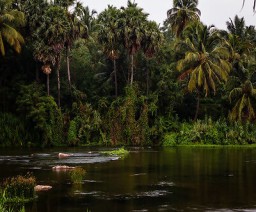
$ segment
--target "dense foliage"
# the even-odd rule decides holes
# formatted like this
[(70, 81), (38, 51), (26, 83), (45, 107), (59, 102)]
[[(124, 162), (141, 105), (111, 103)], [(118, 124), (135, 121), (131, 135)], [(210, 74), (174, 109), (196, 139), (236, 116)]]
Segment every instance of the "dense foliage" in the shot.
[(195, 143), (206, 144), (248, 144), (255, 143), (256, 95), (255, 55), (256, 31), (254, 26), (246, 26), (244, 19), (237, 16), (227, 21), (227, 30), (220, 30), (213, 26), (206, 26), (200, 20), (201, 11), (197, 8), (199, 0), (185, 0), (173, 1), (173, 8), (165, 8), (168, 15), (161, 28), (153, 21), (148, 20), (148, 14), (134, 2), (128, 1), (127, 6), (120, 8), (109, 6), (99, 14), (78, 2), (65, 0), (54, 1), (34, 0), (2, 0), (0, 6), (0, 146), (37, 146), (118, 145), (171, 145)]

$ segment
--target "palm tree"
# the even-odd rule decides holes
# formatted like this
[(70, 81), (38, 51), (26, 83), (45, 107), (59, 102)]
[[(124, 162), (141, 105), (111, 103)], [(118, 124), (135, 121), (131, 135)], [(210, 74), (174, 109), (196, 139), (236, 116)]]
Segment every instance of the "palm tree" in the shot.
[[(143, 51), (147, 59), (151, 59), (156, 53), (158, 51), (163, 40), (163, 34), (160, 32), (159, 27), (154, 21), (150, 21), (146, 23), (144, 27), (144, 37), (142, 41), (142, 45)], [(148, 96), (149, 90), (149, 70), (147, 67), (147, 71), (146, 76), (147, 74), (146, 81), (147, 82), (146, 85), (147, 85), (146, 92)]]
[(60, 108), (60, 70), (61, 58), (61, 54), (64, 48), (64, 46), (68, 39), (68, 34), (70, 31), (70, 24), (66, 15), (66, 10), (57, 6), (50, 6), (46, 13), (46, 19), (48, 23), (48, 27), (45, 32), (45, 37), (47, 40), (48, 45), (49, 45), (55, 54), (56, 68), (57, 74), (58, 94), (58, 105)]
[(245, 24), (245, 21), (243, 17), (241, 18), (240, 18), (236, 15), (233, 21), (231, 18), (230, 20), (226, 22), (228, 31), (232, 36), (231, 39), (234, 39), (231, 41), (235, 42), (236, 45), (233, 45), (233, 46), (237, 53), (241, 55), (245, 54), (249, 55), (251, 51), (255, 50), (254, 49), (253, 42), (255, 33), (251, 39), (251, 34), (254, 30), (255, 31), (252, 26), (247, 27)]
[(54, 66), (56, 67), (57, 75), (58, 99), (58, 105), (60, 108), (60, 70), (61, 54), (64, 48), (67, 41), (68, 32), (70, 32), (70, 24), (68, 19), (66, 15), (66, 10), (58, 6), (53, 5), (49, 5), (43, 15), (44, 22), (33, 32), (33, 38), (35, 39), (34, 46), (34, 54), (37, 59), (42, 62), (46, 65)]
[(238, 122), (247, 121), (254, 121), (256, 117), (255, 111), (256, 91), (256, 90), (253, 84), (249, 78), (248, 79), (243, 82), (245, 83), (241, 83), (240, 87), (233, 88), (229, 95), (230, 104), (231, 102), (232, 104), (232, 100), (235, 99), (235, 103), (230, 113), (229, 114), (229, 119), (232, 121), (240, 121)]
[(56, 59), (55, 54), (52, 48), (47, 45), (43, 42), (44, 41), (39, 39), (40, 40), (35, 40), (34, 45), (34, 50), (33, 55), (34, 53), (34, 58), (38, 61), (39, 61), (43, 64), (41, 68), (41, 69), (45, 75), (46, 73), (47, 79), (47, 94), (49, 97), (50, 93), (50, 84), (49, 75), (50, 75), (52, 70), (51, 67), (52, 66), (56, 63)]
[(20, 26), (24, 24), (25, 22), (25, 18), (23, 13), (22, 12), (12, 8), (13, 0), (1, 0), (0, 3), (0, 52), (4, 57), (5, 53), (5, 42), (9, 44), (16, 52), (20, 53), (21, 49), (21, 45), (25, 42), (22, 36), (15, 28), (16, 26)]
[(74, 1), (71, 1), (66, 7), (66, 13), (70, 26), (70, 31), (68, 32), (67, 39), (65, 44), (66, 50), (66, 54), (67, 72), (69, 88), (71, 91), (71, 83), (70, 64), (70, 51), (71, 47), (75, 41), (76, 40), (80, 37), (82, 37), (83, 29), (83, 27), (80, 20), (78, 18), (76, 12), (77, 9), (80, 5), (78, 2), (75, 7), (73, 12), (69, 12), (68, 10), (68, 6), (72, 6), (70, 4), (72, 3), (73, 5)]
[[(255, 12), (256, 4), (256, 0), (253, 0), (254, 4), (253, 2), (253, 9)], [(243, 0), (243, 4), (242, 8), (244, 6), (245, 2), (245, 0)]]
[(142, 8), (139, 8), (136, 3), (133, 3), (129, 0), (126, 8), (121, 7), (122, 11), (120, 21), (121, 32), (121, 36), (125, 47), (128, 51), (129, 55), (131, 59), (131, 67), (130, 72), (128, 75), (128, 83), (129, 81), (132, 86), (134, 79), (134, 56), (141, 48), (142, 43), (144, 35), (143, 30), (144, 26), (147, 21), (148, 14), (144, 13)]
[[(227, 40), (230, 51), (230, 61), (232, 64), (232, 72), (228, 80), (227, 89), (230, 90), (235, 87), (241, 85), (241, 79), (243, 83), (247, 79), (245, 74), (248, 64), (255, 60), (254, 52), (255, 46), (255, 36), (256, 32), (254, 26), (246, 26), (245, 23), (244, 18), (239, 18), (237, 15), (233, 20), (231, 19), (226, 22), (228, 31), (223, 33), (223, 37)], [(236, 83), (239, 82), (239, 84)]]
[(79, 19), (81, 24), (85, 27), (83, 33), (84, 31), (83, 37), (87, 38), (93, 31), (95, 31), (96, 20), (95, 16), (97, 13), (97, 11), (93, 10), (89, 10), (91, 9), (87, 6), (85, 7), (80, 3), (78, 2), (76, 5), (75, 10), (76, 11), (74, 11), (76, 15)]
[(178, 41), (177, 48), (178, 51), (184, 52), (184, 57), (178, 61), (177, 66), (178, 71), (182, 72), (179, 78), (181, 80), (188, 79), (188, 83), (187, 87), (189, 92), (196, 91), (197, 95), (197, 104), (196, 111), (194, 119), (196, 120), (198, 115), (200, 98), (202, 91), (207, 97), (211, 91), (215, 94), (216, 92), (216, 84), (223, 81), (227, 81), (231, 67), (231, 65), (228, 60), (229, 58), (229, 52), (219, 35), (217, 30), (212, 26), (208, 27), (199, 22), (197, 22), (187, 28), (184, 32), (184, 37), (187, 39)]
[(118, 93), (117, 72), (116, 63), (116, 59), (118, 59), (118, 49), (120, 46), (120, 34), (119, 21), (121, 12), (117, 8), (112, 6), (108, 6), (107, 10), (106, 8), (101, 14), (100, 12), (98, 19), (100, 27), (98, 34), (98, 38), (99, 42), (103, 45), (104, 51), (107, 55), (109, 59), (113, 61), (113, 70), (115, 81), (115, 96), (117, 97)]
[(175, 35), (179, 37), (188, 24), (191, 23), (195, 21), (199, 21), (201, 13), (199, 9), (197, 8), (198, 4), (198, 0), (173, 0), (173, 8), (169, 9), (167, 12), (167, 18), (166, 22), (170, 25), (170, 27)]

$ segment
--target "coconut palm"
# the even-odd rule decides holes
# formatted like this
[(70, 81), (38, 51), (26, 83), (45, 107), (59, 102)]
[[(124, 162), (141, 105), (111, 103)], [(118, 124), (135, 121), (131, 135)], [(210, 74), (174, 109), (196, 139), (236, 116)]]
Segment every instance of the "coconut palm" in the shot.
[(228, 31), (224, 36), (228, 43), (230, 51), (230, 61), (232, 64), (232, 72), (227, 84), (227, 89), (230, 90), (235, 87), (241, 84), (241, 79), (243, 83), (245, 79), (246, 81), (245, 71), (246, 73), (246, 68), (248, 65), (248, 61), (253, 61), (254, 59), (254, 46), (255, 30), (253, 26), (246, 26), (245, 23), (244, 18), (240, 18), (237, 16), (235, 16), (234, 20), (230, 19), (227, 23), (226, 21)]
[(197, 8), (198, 4), (198, 0), (173, 0), (173, 8), (169, 9), (167, 12), (167, 18), (166, 22), (170, 25), (170, 27), (175, 35), (179, 37), (188, 24), (191, 23), (195, 21), (199, 21), (201, 13), (199, 9)]
[(189, 92), (196, 91), (197, 95), (197, 104), (196, 111), (194, 119), (197, 119), (199, 108), (199, 104), (201, 93), (204, 93), (205, 96), (208, 96), (211, 92), (216, 93), (216, 85), (223, 81), (227, 81), (231, 67), (231, 65), (228, 61), (229, 57), (229, 52), (219, 35), (217, 30), (212, 26), (208, 27), (199, 22), (197, 22), (187, 28), (184, 32), (184, 36), (187, 39), (178, 41), (177, 47), (176, 47), (178, 51), (184, 52), (184, 57), (178, 61), (177, 66), (177, 70), (182, 73), (179, 78), (181, 80), (187, 79), (188, 83), (187, 87)]
[(117, 9), (118, 8), (112, 6), (108, 6), (108, 8), (103, 11), (103, 12), (99, 14), (98, 20), (100, 26), (98, 34), (98, 38), (99, 42), (103, 45), (104, 52), (107, 54), (108, 58), (112, 60), (113, 62), (113, 70), (115, 81), (115, 95), (117, 98), (118, 92), (117, 75), (116, 60), (118, 57), (118, 49), (120, 46), (120, 35), (119, 20), (121, 12), (121, 11)]
[(75, 11), (74, 12), (76, 16), (77, 16), (80, 21), (80, 22), (84, 28), (83, 32), (82, 37), (85, 38), (89, 37), (95, 29), (96, 21), (95, 15), (97, 14), (97, 11), (93, 10), (89, 10), (91, 9), (87, 6), (85, 8), (80, 2), (76, 3)]
[(228, 31), (230, 35), (231, 41), (231, 42), (236, 45), (233, 45), (233, 49), (241, 56), (244, 54), (245, 54), (249, 55), (251, 51), (255, 50), (254, 49), (253, 42), (254, 37), (252, 38), (251, 39), (251, 34), (253, 30), (253, 27), (251, 26), (247, 27), (245, 24), (245, 21), (243, 17), (241, 18), (240, 18), (236, 15), (233, 21), (231, 18), (230, 20), (226, 22)]
[(232, 109), (229, 114), (229, 119), (232, 121), (240, 121), (238, 122), (247, 121), (254, 121), (256, 117), (255, 111), (256, 93), (256, 89), (254, 85), (250, 79), (252, 77), (248, 77), (240, 86), (235, 88), (230, 91), (229, 98), (231, 104), (234, 99), (234, 105)]
[(21, 49), (21, 45), (25, 42), (22, 36), (16, 29), (17, 26), (22, 26), (25, 22), (25, 18), (23, 13), (22, 12), (12, 8), (13, 0), (1, 0), (0, 3), (0, 53), (4, 56), (6, 51), (5, 48), (5, 42), (9, 44), (16, 52), (20, 53)]

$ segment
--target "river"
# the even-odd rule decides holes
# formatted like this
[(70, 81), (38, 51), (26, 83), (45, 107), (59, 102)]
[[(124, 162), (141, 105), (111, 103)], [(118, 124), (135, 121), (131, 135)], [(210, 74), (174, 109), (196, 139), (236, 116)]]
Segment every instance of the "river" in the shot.
[[(256, 148), (234, 147), (203, 148), (199, 147), (177, 147), (160, 149), (148, 148), (131, 148), (128, 156), (124, 158), (113, 156), (107, 156), (100, 153), (100, 149), (76, 148), (34, 150), (36, 149), (22, 150), (0, 150), (0, 180), (19, 174), (33, 173), (37, 180), (38, 184), (50, 185), (54, 188), (49, 191), (39, 192), (35, 201), (26, 205), (26, 212), (70, 212), (119, 211), (123, 212), (128, 211), (218, 211), (256, 211)], [(56, 172), (51, 169), (56, 165), (80, 166), (84, 168), (87, 172), (82, 184), (72, 185), (68, 172)], [(73, 153), (72, 157), (64, 159), (58, 159), (58, 152)]]

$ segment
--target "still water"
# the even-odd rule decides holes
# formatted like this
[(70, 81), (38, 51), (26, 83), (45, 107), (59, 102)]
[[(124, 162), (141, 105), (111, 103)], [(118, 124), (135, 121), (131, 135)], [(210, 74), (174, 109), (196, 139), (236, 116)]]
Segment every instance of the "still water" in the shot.
[[(153, 149), (149, 148), (141, 149), (130, 149), (130, 154), (123, 159), (114, 156), (110, 157), (100, 154), (100, 149), (90, 149), (82, 148), (72, 149), (30, 150), (14, 151), (0, 150), (0, 180), (10, 176), (32, 172), (36, 178), (38, 184), (51, 185), (53, 190), (37, 193), (37, 200), (30, 204), (26, 205), (26, 212), (53, 212), (120, 211), (193, 211), (256, 211), (256, 148), (195, 148), (184, 147), (177, 148)], [(68, 172), (53, 172), (52, 167), (56, 165), (80, 166), (86, 169), (87, 173), (82, 185), (71, 185)], [(71, 153), (74, 155), (67, 159), (57, 159), (58, 152)]]

